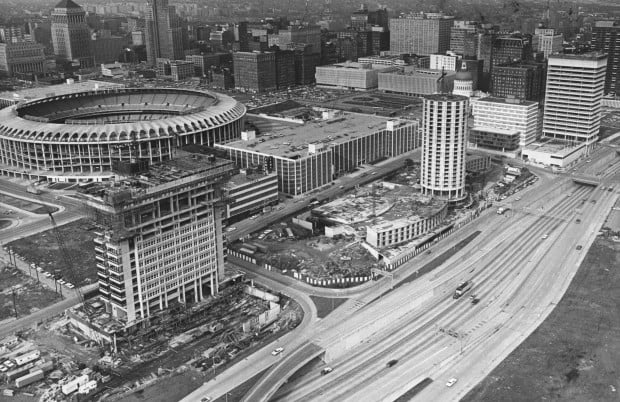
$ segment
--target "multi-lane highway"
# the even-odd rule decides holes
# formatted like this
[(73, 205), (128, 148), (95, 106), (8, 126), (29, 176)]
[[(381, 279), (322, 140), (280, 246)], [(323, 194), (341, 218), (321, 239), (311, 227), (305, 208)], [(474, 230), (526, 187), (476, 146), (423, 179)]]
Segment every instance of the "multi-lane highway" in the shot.
[[(561, 297), (604, 218), (617, 197), (616, 193), (571, 185), (570, 196), (558, 194), (558, 189), (529, 207), (536, 214), (518, 212), (507, 218), (501, 216), (468, 247), (430, 275), (394, 291), (374, 306), (358, 313), (355, 317), (314, 339), (326, 349), (349, 346), (340, 340), (344, 335), (360, 331), (357, 344), (330, 362), (333, 372), (323, 377), (317, 370), (280, 390), (276, 397), (280, 400), (393, 400), (428, 376), (434, 381), (420, 395), (420, 400), (441, 400), (458, 399), (481, 379), (532, 331), (546, 316)], [(452, 296), (458, 282), (473, 279), (474, 287), (471, 293), (480, 297), (481, 302), (473, 306), (466, 297), (455, 301)], [(380, 331), (364, 330), (374, 318), (388, 315), (392, 322), (382, 327)], [(253, 400), (266, 400), (270, 390), (255, 388), (265, 396)], [(458, 381), (451, 388), (444, 383), (454, 376)], [(386, 367), (389, 360), (399, 360), (393, 367)], [(581, 211), (579, 224), (575, 218), (577, 211)], [(249, 394), (246, 399), (253, 398), (260, 394)], [(424, 300), (420, 305), (416, 299)]]

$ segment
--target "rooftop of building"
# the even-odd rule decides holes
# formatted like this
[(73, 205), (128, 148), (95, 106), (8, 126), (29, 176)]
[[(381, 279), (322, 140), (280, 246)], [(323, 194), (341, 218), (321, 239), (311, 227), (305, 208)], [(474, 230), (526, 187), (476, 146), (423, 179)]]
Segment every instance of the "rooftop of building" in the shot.
[(585, 146), (585, 143), (574, 143), (548, 138), (542, 138), (537, 141), (526, 146), (523, 150), (532, 150), (538, 152), (563, 156), (567, 155), (571, 153), (577, 148)]
[(60, 2), (55, 5), (55, 8), (81, 8), (81, 6), (76, 3), (72, 0), (61, 0)]
[(466, 97), (461, 95), (457, 95), (446, 93), (440, 93), (436, 94), (426, 95), (422, 97), (427, 100), (438, 101), (462, 101), (470, 99)]
[(568, 54), (558, 53), (550, 55), (548, 59), (556, 59), (577, 60), (589, 60), (596, 61), (605, 59), (608, 57), (605, 53), (597, 51), (588, 52), (579, 54)]
[(387, 74), (407, 75), (414, 76), (429, 76), (435, 78), (440, 76), (445, 73), (445, 76), (448, 77), (456, 76), (456, 71), (448, 71), (437, 69), (432, 69), (413, 67), (415, 68), (408, 68), (391, 71), (381, 72)]
[(257, 180), (263, 179), (267, 177), (275, 177), (276, 173), (265, 174), (264, 172), (254, 172), (243, 170), (241, 172), (229, 178), (225, 184), (225, 188), (231, 189)]
[(304, 124), (294, 123), (279, 120), (263, 119), (247, 116), (250, 121), (257, 120), (261, 133), (256, 139), (248, 141), (238, 141), (222, 145), (228, 147), (277, 156), (290, 159), (308, 156), (308, 145), (313, 144), (321, 144), (325, 146), (346, 142), (358, 137), (373, 133), (387, 127), (388, 122), (394, 122), (395, 127), (414, 123), (408, 120), (396, 120), (373, 115), (344, 112), (326, 111), (326, 118), (312, 120)]
[(385, 66), (377, 66), (370, 63), (362, 63), (347, 61), (348, 62), (338, 63), (322, 66), (317, 66), (317, 69), (322, 68), (320, 69), (330, 68), (345, 69), (368, 70), (376, 70), (381, 71), (393, 69), (393, 67)]
[(478, 102), (491, 103), (506, 104), (515, 105), (528, 106), (537, 105), (539, 102), (516, 98), (509, 98), (489, 97), (484, 98), (475, 101)]
[(353, 225), (357, 228), (361, 226), (372, 228), (378, 231), (404, 225), (434, 215), (446, 205), (444, 201), (426, 196), (421, 194), (410, 186), (383, 182), (373, 185), (369, 185), (359, 189), (354, 193), (313, 209), (313, 213), (334, 222)]
[(33, 88), (22, 89), (14, 91), (6, 91), (0, 93), (0, 99), (9, 99), (14, 101), (38, 99), (53, 96), (63, 95), (86, 91), (91, 91), (97, 89), (123, 87), (126, 85), (102, 81), (90, 80), (83, 81), (52, 85)]
[(470, 129), (472, 130), (481, 132), (492, 133), (509, 136), (518, 136), (520, 135), (520, 131), (516, 130), (509, 130), (500, 128), (485, 126), (475, 126)]

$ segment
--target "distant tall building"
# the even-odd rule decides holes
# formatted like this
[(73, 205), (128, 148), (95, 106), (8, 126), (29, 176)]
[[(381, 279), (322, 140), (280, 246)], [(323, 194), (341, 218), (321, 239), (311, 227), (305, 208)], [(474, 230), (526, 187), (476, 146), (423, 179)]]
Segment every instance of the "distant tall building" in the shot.
[(450, 44), (450, 33), (453, 22), (453, 17), (445, 16), (441, 14), (426, 14), (423, 13), (404, 16), (400, 18), (393, 18), (389, 20), (390, 40), (390, 53), (395, 54), (412, 54), (421, 55), (442, 54), (449, 50)]
[(234, 52), (233, 56), (234, 74), (235, 86), (240, 89), (249, 90), (255, 92), (262, 92), (277, 89), (276, 62), (276, 56), (274, 52)]
[(291, 50), (281, 50), (276, 52), (275, 53), (276, 75), (276, 82), (278, 89), (284, 89), (291, 87), (295, 85), (295, 63), (294, 52)]
[(157, 58), (167, 58), (173, 60), (178, 60), (184, 58), (183, 47), (183, 37), (179, 20), (174, 7), (168, 5), (168, 0), (149, 0), (147, 4), (147, 11), (145, 25), (145, 35), (147, 55), (147, 62), (151, 65), (155, 65)]
[(26, 75), (33, 74), (37, 75), (46, 72), (45, 61), (44, 47), (38, 43), (22, 41), (18, 42), (0, 43), (0, 73), (3, 73), (11, 77), (26, 74)]
[(358, 30), (369, 30), (373, 26), (377, 26), (385, 28), (388, 28), (389, 25), (387, 9), (380, 9), (373, 11), (368, 11), (367, 7), (364, 4), (361, 8), (353, 13), (350, 18), (350, 24), (351, 28)]
[(596, 141), (599, 133), (601, 116), (601, 101), (604, 91), (607, 61), (607, 55), (597, 52), (573, 55), (550, 55), (548, 62), (546, 86), (545, 103), (543, 119), (543, 136), (570, 141), (584, 142), (590, 144)]
[(595, 25), (592, 29), (592, 45), (595, 50), (602, 51), (608, 55), (607, 75), (605, 81), (605, 92), (620, 95), (620, 21), (596, 21)]
[(527, 35), (498, 36), (493, 42), (492, 55), (492, 66), (529, 60), (532, 55), (531, 36)]
[(493, 96), (502, 98), (513, 97), (520, 99), (540, 102), (544, 99), (545, 85), (545, 67), (544, 63), (532, 63), (516, 63), (494, 66), (491, 75), (491, 91)]
[(560, 34), (556, 34), (554, 29), (536, 28), (534, 36), (532, 38), (532, 45), (533, 51), (538, 52), (543, 54), (546, 60), (551, 54), (558, 53), (562, 52), (563, 48), (563, 36)]
[(460, 201), (466, 196), (465, 189), (465, 154), (467, 137), (468, 105), (468, 98), (456, 95), (436, 94), (425, 96), (423, 100), (423, 140), (421, 170), (421, 185), (423, 194), (429, 195), (453, 201)]
[(51, 15), (52, 24), (51, 25), (54, 54), (64, 61), (72, 62), (82, 68), (94, 67), (94, 60), (91, 47), (91, 40), (90, 31), (86, 23), (85, 12), (81, 7), (71, 0), (61, 0), (55, 7)]
[(476, 33), (478, 29), (479, 24), (477, 22), (469, 21), (457, 21), (455, 20), (451, 29), (450, 38), (450, 50), (460, 55), (464, 55), (465, 51), (465, 38), (466, 34), (472, 35)]

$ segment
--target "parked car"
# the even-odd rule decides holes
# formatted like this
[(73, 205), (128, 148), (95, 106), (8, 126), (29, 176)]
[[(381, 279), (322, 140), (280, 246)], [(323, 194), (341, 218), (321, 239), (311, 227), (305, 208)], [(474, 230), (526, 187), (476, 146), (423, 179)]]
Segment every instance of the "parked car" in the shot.
[(446, 384), (447, 387), (451, 387), (458, 381), (457, 378), (451, 378), (451, 380), (450, 378)]
[(284, 348), (283, 347), (279, 347), (274, 350), (273, 350), (271, 354), (274, 356), (276, 356), (283, 352), (284, 350)]
[(582, 245), (577, 245), (576, 250), (582, 250)]

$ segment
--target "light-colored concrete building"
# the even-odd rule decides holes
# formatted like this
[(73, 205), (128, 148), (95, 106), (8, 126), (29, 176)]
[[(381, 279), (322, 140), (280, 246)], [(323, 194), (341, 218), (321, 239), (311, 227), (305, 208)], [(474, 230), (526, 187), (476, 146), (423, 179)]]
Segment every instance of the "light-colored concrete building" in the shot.
[(539, 52), (543, 53), (546, 59), (552, 54), (562, 52), (563, 48), (563, 34), (556, 34), (554, 29), (536, 28), (535, 33), (532, 38), (532, 47), (535, 52)]
[(315, 77), (317, 86), (346, 89), (363, 90), (377, 88), (378, 84), (378, 74), (384, 72), (395, 71), (396, 67), (382, 66), (375, 67), (371, 64), (363, 64), (355, 62), (346, 62), (344, 63), (339, 63), (326, 66), (317, 66)]
[(40, 74), (45, 73), (46, 69), (44, 47), (38, 43), (22, 41), (20, 42), (14, 42), (0, 43), (0, 72), (9, 76), (13, 76), (19, 74)]
[(466, 160), (465, 155), (467, 136), (469, 99), (463, 96), (444, 94), (426, 95), (423, 100), (423, 120), (422, 124), (423, 140), (421, 164), (421, 181), (422, 193), (428, 195), (444, 199), (453, 202), (462, 200), (466, 196), (465, 189)]
[[(399, 71), (383, 72), (378, 74), (378, 89), (382, 92), (403, 94), (413, 96), (419, 96), (428, 95), (440, 92), (450, 92), (454, 89), (455, 72), (443, 72), (440, 70), (420, 69), (416, 68), (411, 69), (405, 68), (405, 71)], [(444, 75), (442, 80), (439, 79)]]
[(585, 143), (570, 143), (563, 141), (552, 140), (544, 138), (540, 141), (530, 144), (522, 149), (522, 159), (531, 164), (547, 167), (558, 168), (563, 169), (573, 164), (586, 153), (587, 147)]
[(274, 173), (266, 174), (262, 172), (252, 173), (243, 168), (240, 173), (230, 178), (223, 186), (223, 198), (225, 202), (225, 209), (222, 216), (227, 219), (246, 215), (250, 213), (259, 212), (265, 207), (274, 204), (278, 202), (278, 176)]
[(533, 142), (539, 137), (540, 123), (540, 115), (538, 106), (538, 102), (530, 101), (514, 98), (502, 98), (489, 97), (476, 100), (472, 102), (472, 113), (474, 117), (474, 129), (493, 128), (510, 132), (519, 131), (519, 144), (521, 147)]
[(430, 69), (435, 70), (440, 70), (451, 71), (455, 72), (460, 69), (460, 58), (455, 55), (437, 54), (431, 54), (430, 57)]
[(105, 228), (95, 239), (95, 253), (100, 295), (112, 317), (132, 326), (173, 305), (198, 302), (219, 292), (219, 282), (224, 278), (224, 253), (220, 214), (215, 205), (219, 198), (215, 186), (234, 171), (234, 164), (228, 160), (181, 158), (171, 165), (165, 164), (150, 166), (148, 176), (142, 174), (135, 185), (108, 186), (102, 187), (101, 196), (85, 195), (85, 201), (93, 218)]
[(450, 33), (453, 22), (453, 17), (445, 16), (442, 14), (421, 13), (402, 16), (398, 18), (392, 18), (389, 20), (390, 40), (390, 54), (414, 54), (427, 56), (433, 54), (442, 54), (449, 50), (450, 44)]
[(238, 141), (227, 144), (217, 144), (216, 148), (227, 151), (229, 158), (237, 163), (238, 168), (246, 168), (261, 165), (269, 172), (277, 172), (279, 191), (295, 196), (300, 195), (329, 184), (336, 178), (347, 174), (362, 165), (385, 159), (394, 157), (419, 147), (421, 142), (417, 122), (406, 120), (391, 120), (369, 115), (353, 113), (340, 113), (322, 120), (301, 124), (292, 124), (280, 128), (274, 133), (264, 132), (262, 136), (248, 141)]
[(543, 136), (573, 142), (593, 143), (598, 139), (601, 117), (601, 103), (604, 92), (605, 78), (608, 58), (606, 54), (597, 52), (582, 54), (563, 54), (551, 55), (548, 61), (545, 102), (543, 121)]

